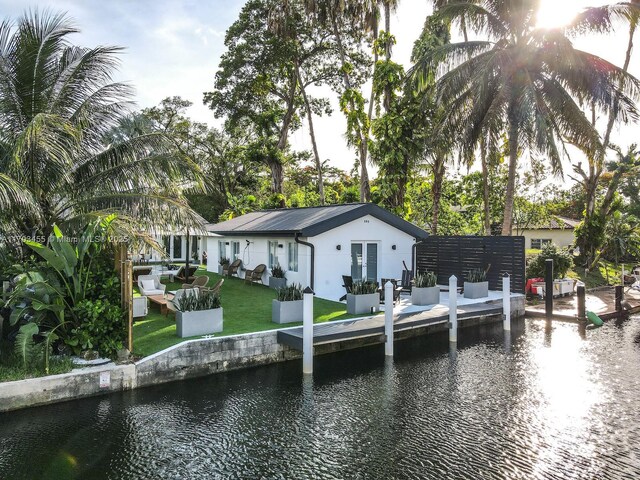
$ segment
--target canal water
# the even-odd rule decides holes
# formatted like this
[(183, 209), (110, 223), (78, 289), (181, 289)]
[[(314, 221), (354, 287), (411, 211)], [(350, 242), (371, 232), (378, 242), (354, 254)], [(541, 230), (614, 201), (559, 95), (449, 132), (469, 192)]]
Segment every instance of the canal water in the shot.
[(128, 392), (0, 415), (0, 479), (193, 479), (224, 478), (261, 479), (640, 479), (640, 317), (623, 323), (609, 323), (581, 338), (574, 325), (556, 324), (548, 331), (543, 321), (522, 321), (509, 336), (502, 333), (501, 325), (461, 333), (458, 348), (450, 351), (446, 335), (420, 338), (396, 343), (396, 358), (391, 362), (384, 359), (382, 346), (317, 357), (313, 379), (303, 378), (299, 361), (218, 375)]

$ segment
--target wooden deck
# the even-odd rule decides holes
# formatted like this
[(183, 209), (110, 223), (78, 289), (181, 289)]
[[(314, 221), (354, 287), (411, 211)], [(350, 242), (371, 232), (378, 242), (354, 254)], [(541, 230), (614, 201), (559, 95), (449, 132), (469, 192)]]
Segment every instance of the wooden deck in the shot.
[[(314, 325), (314, 346), (340, 342), (347, 340), (354, 340), (384, 335), (384, 314), (373, 317), (341, 322), (332, 322)], [(394, 315), (394, 332), (400, 332), (417, 328), (439, 324), (446, 324), (449, 320), (449, 308), (439, 305), (430, 310), (406, 314)], [(465, 305), (457, 307), (459, 327), (463, 327), (466, 320), (482, 318), (488, 316), (501, 315), (503, 311), (501, 302), (486, 303)], [(302, 351), (302, 341), (303, 331), (302, 326), (277, 332), (278, 342)]]

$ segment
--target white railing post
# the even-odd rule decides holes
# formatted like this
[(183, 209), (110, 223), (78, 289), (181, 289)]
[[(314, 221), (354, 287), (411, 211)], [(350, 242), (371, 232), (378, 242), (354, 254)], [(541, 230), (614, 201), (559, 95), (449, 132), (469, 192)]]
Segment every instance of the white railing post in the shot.
[(510, 281), (510, 277), (507, 273), (503, 278), (503, 328), (507, 331), (511, 330), (511, 302)]
[(457, 279), (455, 275), (452, 275), (449, 280), (449, 341), (457, 344)]
[(385, 302), (385, 334), (386, 338), (385, 345), (385, 356), (393, 356), (393, 344), (394, 340), (393, 321), (393, 282), (388, 281), (384, 286), (385, 292), (384, 296)]
[(313, 374), (313, 297), (314, 295), (312, 290), (308, 287), (304, 290), (303, 299), (303, 374)]

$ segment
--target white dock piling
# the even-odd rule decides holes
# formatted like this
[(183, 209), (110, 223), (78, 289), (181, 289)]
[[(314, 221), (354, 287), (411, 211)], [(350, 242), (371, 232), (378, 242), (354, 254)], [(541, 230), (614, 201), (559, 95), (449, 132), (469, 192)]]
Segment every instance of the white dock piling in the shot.
[(511, 331), (511, 301), (510, 282), (510, 278), (508, 274), (503, 277), (503, 327), (505, 331)]
[(449, 341), (452, 342), (457, 343), (457, 279), (455, 275), (452, 275), (449, 280)]
[(313, 291), (308, 287), (304, 290), (303, 299), (303, 374), (313, 374), (313, 296)]
[(384, 286), (385, 292), (384, 296), (385, 302), (385, 334), (386, 338), (385, 343), (385, 356), (393, 356), (393, 344), (394, 340), (393, 319), (393, 282), (388, 281)]

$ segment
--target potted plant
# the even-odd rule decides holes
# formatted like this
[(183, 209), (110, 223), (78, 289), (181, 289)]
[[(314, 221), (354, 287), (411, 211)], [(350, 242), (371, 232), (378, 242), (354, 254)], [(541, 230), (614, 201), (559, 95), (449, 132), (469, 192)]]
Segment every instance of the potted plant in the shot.
[(280, 289), (286, 287), (286, 282), (285, 273), (281, 266), (278, 264), (273, 266), (271, 270), (271, 275), (269, 278), (269, 288)]
[(486, 270), (481, 268), (469, 270), (466, 276), (466, 280), (464, 283), (464, 297), (472, 299), (482, 298), (488, 296), (488, 282), (486, 276)]
[(374, 308), (379, 308), (380, 302), (380, 294), (376, 283), (362, 280), (352, 283), (351, 292), (347, 296), (347, 313), (352, 314), (372, 313)]
[(421, 273), (417, 273), (414, 279), (415, 283), (411, 291), (411, 300), (413, 305), (430, 305), (439, 303), (440, 294), (440, 290), (438, 286), (436, 286), (437, 280), (437, 276), (434, 272), (428, 271)]
[(181, 338), (215, 333), (223, 331), (223, 308), (221, 307), (220, 294), (209, 291), (202, 291), (198, 292), (196, 288), (193, 293), (183, 293), (174, 303), (176, 310), (176, 327), (177, 335)]
[(293, 285), (278, 289), (276, 298), (272, 302), (272, 321), (279, 324), (297, 322), (301, 322), (303, 318), (303, 290), (302, 285), (293, 283)]
[(221, 257), (219, 260), (218, 274), (221, 275), (223, 275), (224, 268), (230, 264), (230, 259), (226, 257)]

